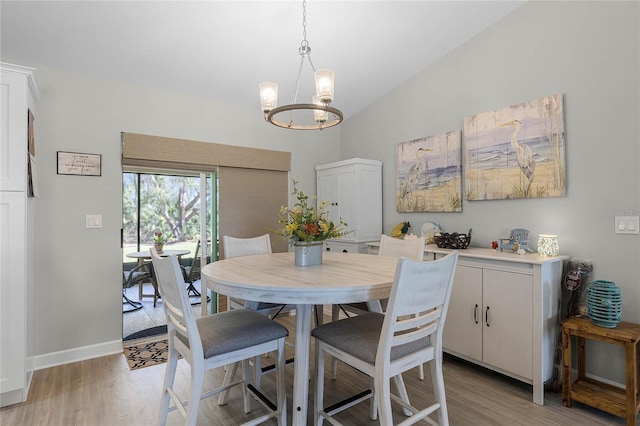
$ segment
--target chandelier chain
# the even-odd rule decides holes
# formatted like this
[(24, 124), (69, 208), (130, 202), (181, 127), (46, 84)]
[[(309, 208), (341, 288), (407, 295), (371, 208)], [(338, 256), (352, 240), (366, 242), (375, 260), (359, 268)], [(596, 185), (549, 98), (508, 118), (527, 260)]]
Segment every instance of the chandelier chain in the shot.
[(313, 71), (315, 73), (316, 69), (311, 60), (311, 50), (309, 46), (309, 44), (306, 38), (306, 0), (303, 0), (303, 42), (306, 42), (306, 56)]
[(303, 0), (303, 18), (302, 22), (303, 30), (303, 38), (302, 43), (301, 43), (303, 47), (307, 46), (308, 48), (308, 42), (306, 38), (306, 0)]
[[(311, 60), (310, 53), (311, 55), (311, 49), (308, 41), (306, 37), (306, 0), (303, 0), (303, 15), (302, 19), (303, 33), (303, 39), (301, 43), (301, 47), (299, 49), (299, 53), (301, 57), (300, 63), (296, 79), (295, 89), (292, 101), (292, 104), (296, 104), (299, 91), (301, 75), (304, 63), (305, 58), (307, 59), (313, 72), (317, 71)], [(291, 111), (291, 123), (294, 119), (294, 111)]]

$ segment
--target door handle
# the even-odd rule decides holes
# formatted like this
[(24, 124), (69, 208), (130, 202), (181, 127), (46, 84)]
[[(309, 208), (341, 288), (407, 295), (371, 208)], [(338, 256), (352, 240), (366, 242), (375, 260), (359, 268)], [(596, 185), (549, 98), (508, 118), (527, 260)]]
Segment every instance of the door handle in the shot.
[(478, 304), (475, 304), (474, 311), (474, 321), (477, 325), (478, 323), (478, 316), (477, 318), (478, 310), (478, 306), (479, 308)]
[(490, 325), (489, 320), (489, 311), (490, 307), (487, 306), (485, 312), (485, 322), (487, 327), (491, 326)]

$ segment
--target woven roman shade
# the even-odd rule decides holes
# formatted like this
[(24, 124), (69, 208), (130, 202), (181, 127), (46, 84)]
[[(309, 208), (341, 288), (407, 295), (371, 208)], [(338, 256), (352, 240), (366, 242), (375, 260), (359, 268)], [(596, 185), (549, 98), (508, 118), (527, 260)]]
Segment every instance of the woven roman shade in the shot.
[(264, 170), (289, 171), (291, 162), (291, 153), (287, 152), (245, 147), (156, 136), (122, 132), (122, 165), (127, 166), (137, 166), (160, 169), (202, 171), (216, 171), (219, 166)]
[[(288, 176), (286, 172), (220, 167), (219, 172), (219, 233), (221, 237), (225, 235), (234, 237), (243, 238), (260, 236), (281, 227), (278, 221), (281, 206), (288, 206)], [(275, 235), (270, 234), (273, 253), (286, 252), (288, 248), (287, 242)], [(221, 247), (221, 257), (225, 258)]]
[[(220, 240), (224, 235), (241, 238), (254, 237), (266, 234), (280, 227), (278, 220), (280, 207), (288, 205), (288, 173), (283, 171), (263, 170), (223, 167), (219, 167), (219, 220), (218, 224)], [(287, 252), (287, 242), (271, 233), (272, 252)], [(220, 295), (218, 302), (220, 311), (224, 311), (228, 307), (226, 297)], [(221, 258), (224, 258), (223, 246), (219, 245)]]

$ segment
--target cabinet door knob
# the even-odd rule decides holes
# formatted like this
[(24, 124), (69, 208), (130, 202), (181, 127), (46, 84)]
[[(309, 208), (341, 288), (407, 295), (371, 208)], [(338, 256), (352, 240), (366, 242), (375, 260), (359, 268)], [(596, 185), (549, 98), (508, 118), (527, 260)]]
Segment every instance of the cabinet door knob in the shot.
[(490, 307), (487, 306), (485, 312), (485, 322), (487, 327), (491, 326), (490, 325), (489, 320), (489, 311)]
[(477, 315), (478, 311), (478, 306), (479, 308), (478, 304), (475, 304), (474, 311), (474, 320), (477, 325), (478, 323), (478, 319)]
[(331, 249), (332, 248), (328, 247), (327, 246), (326, 251), (331, 251)]
[(344, 253), (348, 253), (348, 250), (347, 249), (343, 249), (342, 253), (343, 252)]

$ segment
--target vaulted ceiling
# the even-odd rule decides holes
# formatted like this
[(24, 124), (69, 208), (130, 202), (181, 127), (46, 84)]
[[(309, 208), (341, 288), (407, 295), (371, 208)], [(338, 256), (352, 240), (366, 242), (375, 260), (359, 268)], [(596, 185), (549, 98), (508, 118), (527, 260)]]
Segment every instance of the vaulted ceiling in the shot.
[[(280, 87), (280, 104), (289, 102), (293, 97), (300, 58), (297, 52), (303, 37), (302, 1), (2, 1), (0, 5), (0, 53), (2, 61), (42, 65), (144, 85), (154, 86), (259, 108), (258, 85), (260, 81), (276, 81)], [(306, 34), (312, 51), (311, 58), (316, 68), (334, 68), (336, 75), (335, 105), (349, 117), (442, 57), (521, 5), (525, 1), (343, 1), (307, 0)], [(304, 65), (299, 100), (304, 101), (313, 84), (311, 69)]]

